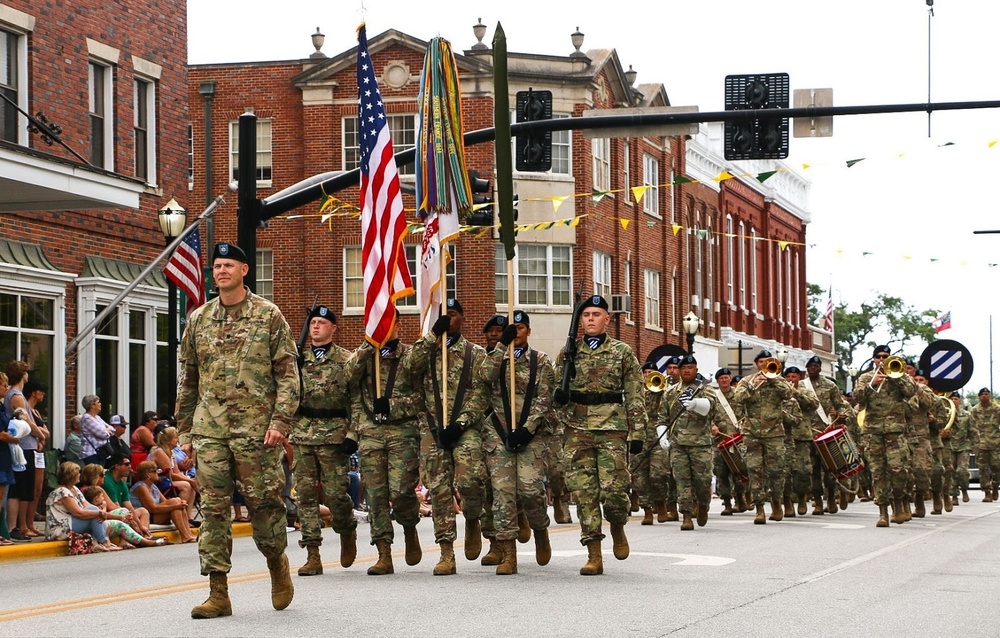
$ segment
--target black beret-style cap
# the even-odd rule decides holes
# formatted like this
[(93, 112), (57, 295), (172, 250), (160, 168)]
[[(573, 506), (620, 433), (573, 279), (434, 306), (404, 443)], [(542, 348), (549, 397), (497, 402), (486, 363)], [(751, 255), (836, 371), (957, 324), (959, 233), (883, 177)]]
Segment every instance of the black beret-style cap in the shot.
[(484, 333), (488, 332), (490, 328), (495, 327), (503, 328), (507, 325), (507, 320), (505, 316), (497, 314), (493, 316), (487, 321), (483, 327), (482, 332)]
[(697, 365), (697, 359), (692, 355), (686, 355), (679, 358), (678, 366), (693, 365)]
[(657, 370), (656, 364), (652, 361), (647, 361), (642, 364), (641, 369), (642, 371), (651, 370)]
[(336, 324), (336, 318), (334, 313), (326, 306), (318, 305), (309, 313), (309, 320), (319, 317), (320, 318), (325, 319), (331, 323)]
[(246, 255), (240, 247), (234, 244), (226, 243), (220, 243), (215, 246), (213, 252), (212, 261), (219, 258), (230, 259), (242, 262), (243, 263), (248, 263)]
[(732, 376), (732, 375), (731, 371), (727, 368), (720, 368), (715, 374), (714, 376), (716, 380), (720, 378), (721, 376), (726, 375)]
[(891, 354), (891, 349), (886, 345), (879, 345), (874, 348), (873, 353), (873, 358), (882, 353)]
[(797, 374), (802, 375), (802, 370), (795, 366), (789, 366), (784, 370), (783, 375), (787, 377), (788, 374)]
[(446, 303), (447, 310), (454, 310), (460, 314), (464, 315), (464, 312), (462, 306), (458, 300), (453, 298), (449, 298)]
[(822, 365), (822, 361), (818, 356), (814, 355), (808, 359), (806, 363), (807, 367), (809, 365), (817, 364), (815, 365)]
[(675, 356), (670, 356), (667, 360), (665, 365), (669, 366), (671, 365), (676, 366), (680, 365), (681, 357)]
[(991, 393), (990, 389), (986, 387), (984, 387), (979, 390), (978, 394), (989, 393)]
[(767, 349), (763, 349), (755, 356), (754, 361), (755, 363), (761, 359), (766, 358), (772, 358), (773, 356), (771, 352)]
[(591, 307), (597, 307), (609, 312), (609, 306), (607, 301), (602, 295), (593, 295), (585, 300), (582, 304), (581, 310)]
[(513, 314), (513, 324), (522, 324), (530, 327), (530, 318), (528, 314), (522, 310), (515, 310)]

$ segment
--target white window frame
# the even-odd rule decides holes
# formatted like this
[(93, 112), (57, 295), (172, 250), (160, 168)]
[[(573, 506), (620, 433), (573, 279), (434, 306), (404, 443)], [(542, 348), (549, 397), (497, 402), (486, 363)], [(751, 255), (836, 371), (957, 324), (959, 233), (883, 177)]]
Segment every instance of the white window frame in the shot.
[(727, 280), (726, 284), (727, 292), (727, 302), (731, 307), (735, 301), (735, 240), (733, 230), (733, 219), (731, 214), (727, 214), (726, 219), (726, 234)]
[[(256, 130), (257, 146), (256, 150), (257, 160), (257, 173), (256, 188), (267, 188), (272, 186), (274, 169), (273, 162), (273, 118), (259, 118), (256, 123)], [(229, 170), (230, 180), (238, 180), (239, 138), (239, 120), (232, 120), (229, 124)]]
[(190, 122), (187, 126), (187, 151), (188, 167), (187, 171), (188, 179), (188, 186), (189, 190), (193, 190), (194, 186), (194, 139), (193, 126)]
[[(134, 119), (133, 123), (136, 164), (136, 176), (144, 179), (148, 186), (154, 187), (157, 185), (157, 131), (158, 127), (157, 116), (157, 102), (158, 86), (155, 80), (141, 76), (135, 76), (133, 80), (134, 96)], [(139, 151), (139, 130), (144, 131), (145, 137), (144, 149), (146, 161), (145, 175), (140, 175), (138, 163)], [(145, 109), (140, 109), (140, 92), (144, 93)], [(140, 117), (145, 118), (145, 128), (141, 127)]]
[(645, 328), (662, 330), (660, 314), (660, 303), (659, 299), (660, 291), (660, 272), (650, 269), (644, 269)]
[(596, 249), (593, 253), (593, 269), (594, 291), (594, 295), (600, 295), (608, 299), (612, 293), (612, 258), (611, 254)]
[[(392, 141), (394, 154), (413, 148), (416, 142), (417, 124), (417, 114), (396, 113), (386, 115)], [(357, 114), (342, 118), (342, 164), (345, 171), (353, 170), (360, 166), (360, 138), (357, 131), (358, 118)], [(397, 166), (397, 171), (400, 177), (412, 179), (415, 174), (415, 163), (411, 163), (405, 166)]]
[(274, 302), (274, 264), (273, 260), (274, 254), (272, 248), (258, 248), (256, 252), (255, 278), (256, 284), (256, 294), (261, 296), (270, 301)]
[[(344, 246), (342, 252), (344, 280), (343, 295), (344, 305), (343, 314), (352, 315), (364, 314), (363, 270), (361, 263), (362, 246), (358, 244)], [(403, 249), (411, 275), (414, 291), (421, 289), (422, 270), (419, 266), (420, 244), (403, 243)], [(448, 297), (456, 297), (457, 283), (455, 272), (456, 256), (455, 242), (447, 242), (446, 245), (451, 255), (447, 268), (446, 283)], [(418, 314), (417, 295), (413, 294), (396, 300), (396, 308), (403, 314)], [(356, 262), (352, 260), (356, 254)]]
[(659, 173), (659, 160), (651, 154), (643, 153), (643, 185), (651, 187), (646, 190), (643, 197), (642, 204), (644, 213), (657, 218), (661, 218), (659, 207), (659, 183), (658, 179)]
[(786, 319), (789, 324), (793, 324), (793, 312), (792, 308), (794, 272), (792, 268), (793, 264), (793, 253), (790, 246), (785, 248), (786, 256), (786, 274), (785, 278), (786, 284), (786, 293), (785, 297), (786, 301)]
[(739, 278), (740, 306), (743, 310), (747, 308), (747, 294), (746, 277), (748, 269), (746, 259), (746, 242), (748, 241), (745, 235), (745, 226), (742, 220), (739, 223), (739, 234), (738, 238), (739, 254)]
[[(624, 264), (624, 278), (623, 276), (624, 284), (623, 293), (631, 298), (632, 259), (629, 255)], [(631, 311), (628, 311), (624, 313), (626, 323), (633, 323)]]
[(715, 274), (714, 267), (715, 263), (714, 256), (714, 251), (715, 237), (713, 233), (713, 222), (710, 214), (706, 209), (704, 222), (705, 226), (705, 236), (704, 240), (706, 249), (706, 260), (704, 264), (704, 268), (706, 280), (705, 284), (702, 319), (706, 321), (710, 325), (714, 325), (714, 280)]
[[(111, 172), (114, 172), (114, 92), (112, 66), (96, 59), (91, 59), (88, 63), (88, 111), (91, 122), (90, 130), (92, 141), (94, 134), (93, 118), (101, 118), (101, 158), (94, 158), (92, 147), (89, 159), (99, 167)], [(98, 76), (102, 82), (100, 87), (95, 86)]]
[(756, 229), (751, 226), (750, 233), (750, 271), (751, 303), (751, 311), (755, 313), (759, 313), (758, 298), (758, 290), (757, 267), (756, 253), (757, 239)]
[[(549, 174), (572, 175), (572, 130), (561, 130), (559, 131), (552, 131), (551, 135), (552, 145), (552, 167)], [(567, 113), (553, 113), (553, 119), (558, 119), (572, 117)]]
[[(514, 280), (514, 296), (517, 308), (571, 308), (573, 304), (572, 258), (573, 254), (572, 246), (563, 244), (549, 244), (523, 243), (518, 245), (518, 250), (512, 264), (515, 275)], [(495, 300), (497, 308), (507, 307), (507, 262), (502, 243), (495, 246)], [(527, 293), (522, 283), (525, 277), (536, 277), (545, 279), (544, 301), (540, 302), (528, 302), (523, 295)], [(527, 266), (528, 258), (526, 253), (542, 248), (544, 255), (540, 257), (531, 257), (531, 263), (539, 263), (544, 260), (544, 273), (524, 273), (521, 268)], [(557, 262), (566, 264), (566, 275), (556, 275), (554, 271)], [(566, 282), (560, 295), (556, 289), (556, 281)], [(556, 299), (557, 295), (563, 296), (562, 300)]]
[(611, 146), (610, 139), (606, 138), (595, 138), (591, 140), (592, 156), (592, 173), (594, 189), (599, 191), (606, 192), (611, 190)]
[(623, 180), (622, 191), (622, 199), (623, 203), (631, 205), (633, 197), (631, 179), (630, 165), (631, 157), (631, 143), (628, 138), (624, 138), (622, 142), (622, 176)]
[[(14, 139), (10, 141), (21, 146), (28, 146), (29, 142), (28, 121), (23, 112), (28, 112), (29, 74), (28, 58), (29, 54), (27, 33), (33, 29), (34, 18), (12, 9), (0, 8), (30, 19), (18, 19), (17, 24), (0, 19), (0, 28), (13, 42), (12, 48), (16, 58), (13, 70), (14, 74), (13, 81), (9, 86), (14, 92), (15, 101), (20, 111), (12, 108), (14, 119)], [(0, 107), (6, 109), (8, 104), (4, 102)]]
[(775, 276), (773, 284), (776, 291), (776, 297), (775, 301), (776, 309), (776, 317), (779, 322), (784, 321), (784, 294), (785, 292), (783, 251), (778, 246), (777, 251), (776, 265), (774, 269)]

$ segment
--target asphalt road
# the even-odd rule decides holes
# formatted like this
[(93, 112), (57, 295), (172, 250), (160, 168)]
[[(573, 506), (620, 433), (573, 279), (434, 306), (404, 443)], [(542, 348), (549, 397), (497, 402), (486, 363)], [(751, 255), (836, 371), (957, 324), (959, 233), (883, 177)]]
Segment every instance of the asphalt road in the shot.
[[(431, 576), (437, 557), (429, 519), (418, 526), (426, 555), (419, 565), (407, 568), (402, 558), (402, 532), (398, 529), (394, 576), (370, 577), (364, 572), (377, 558), (365, 524), (359, 527), (359, 558), (351, 569), (340, 568), (338, 538), (330, 533), (324, 555), (325, 575), (306, 578), (292, 576), (297, 590), (292, 605), (281, 613), (271, 609), (266, 565), (249, 537), (235, 539), (230, 589), (235, 615), (222, 619), (191, 621), (188, 611), (207, 596), (207, 579), (199, 577), (195, 547), (181, 545), (104, 554), (3, 564), (4, 610), (0, 611), (0, 635), (13, 636), (369, 636), (701, 636), (1000, 636), (1000, 611), (993, 598), (1000, 575), (997, 546), (1000, 529), (1000, 503), (981, 503), (982, 493), (972, 490), (970, 501), (941, 516), (931, 516), (887, 529), (876, 529), (877, 510), (871, 503), (855, 503), (838, 515), (806, 516), (755, 527), (750, 513), (721, 518), (716, 500), (707, 527), (681, 533), (678, 522), (641, 527), (636, 516), (627, 527), (632, 556), (621, 563), (612, 557), (610, 537), (605, 541), (605, 575), (585, 578), (577, 574), (585, 559), (577, 524), (552, 527), (553, 559), (545, 568), (534, 564), (533, 541), (519, 547), (519, 575), (499, 578), (490, 568), (465, 560), (457, 544), (458, 575), (447, 577)], [(298, 533), (291, 533), (289, 553), (293, 570), (304, 562), (305, 551), (297, 546)]]

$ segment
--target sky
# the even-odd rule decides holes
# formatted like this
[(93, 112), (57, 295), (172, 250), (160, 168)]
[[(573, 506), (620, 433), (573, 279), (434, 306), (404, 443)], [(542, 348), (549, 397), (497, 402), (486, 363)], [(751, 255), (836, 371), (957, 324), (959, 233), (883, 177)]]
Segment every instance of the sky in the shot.
[[(920, 103), (945, 102), (1000, 100), (1000, 77), (993, 68), (1000, 49), (1000, 3), (993, 0), (935, 0), (932, 18), (925, 0), (842, 0), (836, 4), (795, 0), (665, 0), (659, 3), (631, 2), (566, 9), (567, 4), (517, 0), (474, 3), (442, 0), (424, 5), (396, 0), (284, 0), (276, 12), (274, 0), (197, 0), (188, 3), (189, 63), (205, 63), (301, 59), (313, 52), (310, 36), (318, 27), (327, 37), (322, 51), (331, 57), (356, 45), (356, 28), (364, 19), (370, 37), (392, 28), (425, 40), (441, 35), (459, 52), (477, 43), (471, 28), (480, 20), (488, 27), (484, 42), (490, 44), (498, 21), (503, 25), (510, 51), (562, 55), (574, 52), (569, 35), (578, 29), (586, 35), (583, 48), (615, 48), (624, 67), (637, 71), (637, 83), (662, 83), (673, 106), (697, 105), (701, 111), (723, 111), (725, 75), (788, 72), (792, 89), (833, 88), (835, 106)], [(1000, 339), (1000, 235), (973, 235), (972, 230), (1000, 229), (999, 204), (989, 189), (1000, 171), (1000, 121), (1000, 108), (934, 112), (929, 121), (926, 113), (838, 116), (830, 138), (791, 138), (788, 165), (810, 181), (807, 280), (832, 291), (834, 301), (853, 310), (882, 293), (898, 296), (917, 310), (951, 311), (952, 327), (938, 336), (962, 342), (977, 361), (968, 389), (992, 385), (991, 324), (995, 315)], [(925, 344), (911, 344), (906, 353), (917, 357)], [(871, 354), (856, 352), (855, 365)], [(864, 158), (848, 169), (846, 162)]]

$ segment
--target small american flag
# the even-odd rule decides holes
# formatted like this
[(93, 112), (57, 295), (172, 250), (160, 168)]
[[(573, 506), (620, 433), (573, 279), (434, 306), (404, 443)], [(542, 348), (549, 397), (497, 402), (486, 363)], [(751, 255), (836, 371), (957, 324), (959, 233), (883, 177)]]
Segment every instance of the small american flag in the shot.
[(832, 332), (834, 328), (834, 303), (832, 297), (832, 287), (830, 287), (828, 295), (828, 300), (825, 317), (824, 328), (828, 331)]
[(362, 258), (365, 304), (365, 339), (379, 347), (388, 340), (396, 319), (394, 300), (413, 293), (412, 282), (401, 242), (407, 227), (390, 132), (368, 49), (365, 26), (359, 28), (358, 70), (359, 117), (361, 186), (360, 197), (362, 236)]
[(197, 307), (205, 303), (205, 290), (201, 258), (200, 235), (198, 227), (188, 234), (173, 253), (164, 270), (164, 274), (187, 295), (186, 314), (190, 314)]

